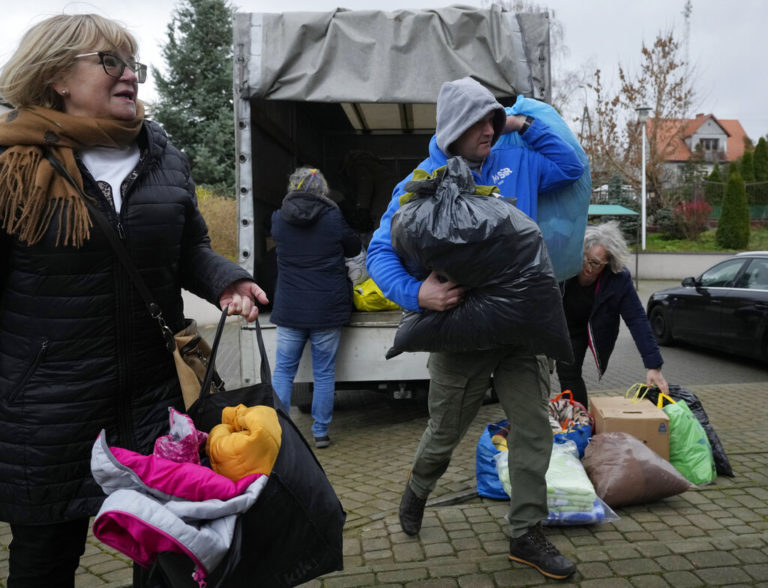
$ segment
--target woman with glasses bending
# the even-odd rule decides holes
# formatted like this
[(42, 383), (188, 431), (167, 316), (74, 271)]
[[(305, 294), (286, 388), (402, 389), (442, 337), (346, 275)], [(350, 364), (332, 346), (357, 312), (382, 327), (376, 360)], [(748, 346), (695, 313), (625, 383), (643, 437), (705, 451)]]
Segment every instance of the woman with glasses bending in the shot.
[(617, 222), (613, 221), (604, 224), (587, 226), (585, 234), (583, 267), (580, 273), (561, 284), (564, 309), (574, 354), (574, 363), (557, 361), (556, 365), (561, 391), (571, 390), (574, 399), (588, 408), (588, 395), (582, 375), (582, 367), (588, 346), (593, 353), (599, 377), (605, 372), (619, 333), (619, 322), (620, 316), (629, 329), (646, 369), (646, 383), (660, 388), (664, 393), (668, 393), (668, 386), (661, 372), (663, 360), (642, 304), (634, 287), (630, 273), (626, 266), (630, 253)]
[(90, 450), (102, 429), (109, 444), (151, 454), (155, 439), (168, 431), (169, 407), (185, 410), (174, 366), (158, 325), (114, 252), (103, 229), (93, 221), (82, 197), (53, 167), (43, 152), (51, 153), (98, 208), (119, 236), (173, 332), (183, 329), (182, 287), (253, 322), (258, 313), (255, 302), (268, 303), (264, 294), (246, 271), (212, 251), (205, 223), (197, 207), (194, 186), (185, 157), (172, 145), (159, 125), (146, 119), (136, 92), (146, 76), (146, 67), (136, 61), (136, 40), (124, 27), (97, 15), (58, 15), (32, 26), (0, 73), (0, 94), (15, 108), (0, 118), (0, 519), (11, 524), (8, 587), (71, 587), (88, 532), (89, 517), (96, 514), (104, 496), (90, 474)]

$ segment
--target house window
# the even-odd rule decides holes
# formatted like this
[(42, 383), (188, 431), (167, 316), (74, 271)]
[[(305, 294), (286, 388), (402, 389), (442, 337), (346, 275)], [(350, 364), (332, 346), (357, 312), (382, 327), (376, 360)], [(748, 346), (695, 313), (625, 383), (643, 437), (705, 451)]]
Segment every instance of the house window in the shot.
[(715, 138), (703, 138), (705, 139), (700, 139), (699, 144), (704, 152), (708, 151), (719, 151), (719, 139)]

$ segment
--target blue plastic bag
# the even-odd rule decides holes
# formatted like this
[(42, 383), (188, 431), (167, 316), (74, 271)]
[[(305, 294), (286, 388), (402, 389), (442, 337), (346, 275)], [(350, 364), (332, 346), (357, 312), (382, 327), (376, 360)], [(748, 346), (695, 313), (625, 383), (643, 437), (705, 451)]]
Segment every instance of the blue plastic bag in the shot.
[(509, 500), (509, 497), (505, 491), (497, 472), (496, 463), (494, 456), (500, 452), (491, 441), (491, 437), (509, 427), (509, 423), (506, 419), (496, 423), (487, 424), (478, 442), (476, 450), (476, 467), (477, 491), (480, 496), (502, 500)]
[[(505, 109), (508, 115), (524, 114), (546, 123), (555, 133), (573, 147), (585, 169), (580, 179), (564, 188), (539, 194), (537, 221), (544, 238), (557, 280), (563, 281), (581, 272), (583, 253), (583, 243), (592, 188), (590, 167), (588, 158), (576, 137), (562, 118), (553, 107), (543, 102), (520, 95), (514, 105)], [(499, 143), (506, 143), (531, 148), (516, 132), (500, 135)]]
[(562, 444), (571, 441), (575, 443), (577, 447), (579, 458), (583, 457), (586, 448), (592, 435), (592, 427), (589, 425), (573, 425), (567, 429), (553, 434), (553, 440), (555, 444)]

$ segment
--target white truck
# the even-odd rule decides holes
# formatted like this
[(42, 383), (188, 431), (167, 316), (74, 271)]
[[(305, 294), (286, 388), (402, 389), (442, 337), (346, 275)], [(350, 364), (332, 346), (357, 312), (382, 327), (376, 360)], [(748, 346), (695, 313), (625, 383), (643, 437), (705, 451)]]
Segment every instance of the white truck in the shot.
[[(269, 225), (272, 212), (280, 206), (290, 172), (300, 165), (314, 165), (323, 171), (348, 221), (361, 232), (365, 243), (388, 203), (394, 185), (424, 160), (435, 125), (435, 102), (441, 83), (470, 75), (491, 89), (503, 104), (511, 104), (518, 94), (550, 102), (549, 18), (543, 13), (512, 13), (495, 5), (484, 9), (457, 6), (432, 10), (299, 12), (289, 13), (236, 13), (234, 24), (234, 90), (237, 157), (239, 263), (272, 295), (276, 266)], [(404, 353), (390, 360), (385, 360), (401, 315), (399, 311), (355, 312), (343, 332), (337, 359), (337, 389), (378, 388), (402, 397), (428, 378), (425, 353)], [(253, 328), (243, 323), (239, 334), (242, 386), (259, 379), (259, 357)], [(311, 358), (307, 347), (301, 361), (291, 400), (305, 410), (311, 401)], [(270, 361), (274, 363), (276, 334), (267, 311), (259, 317)]]

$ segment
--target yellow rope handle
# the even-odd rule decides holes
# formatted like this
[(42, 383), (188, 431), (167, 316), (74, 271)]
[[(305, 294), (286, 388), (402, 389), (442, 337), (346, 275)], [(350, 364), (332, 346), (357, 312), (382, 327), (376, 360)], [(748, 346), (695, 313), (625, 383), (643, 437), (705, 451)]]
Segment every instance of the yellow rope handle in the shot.
[(666, 394), (662, 392), (659, 392), (657, 404), (658, 409), (659, 408), (663, 408), (663, 403), (664, 399), (667, 399), (672, 404), (676, 403), (676, 401)]
[(625, 393), (625, 397), (633, 402), (639, 402), (644, 399), (650, 387), (646, 384), (638, 382), (630, 386)]
[[(625, 397), (636, 403), (642, 401), (646, 396), (651, 387), (646, 384), (640, 383), (635, 383), (626, 390)], [(664, 401), (665, 399), (674, 404), (676, 401), (666, 394), (660, 391), (659, 392), (657, 402), (657, 408), (663, 408)]]

